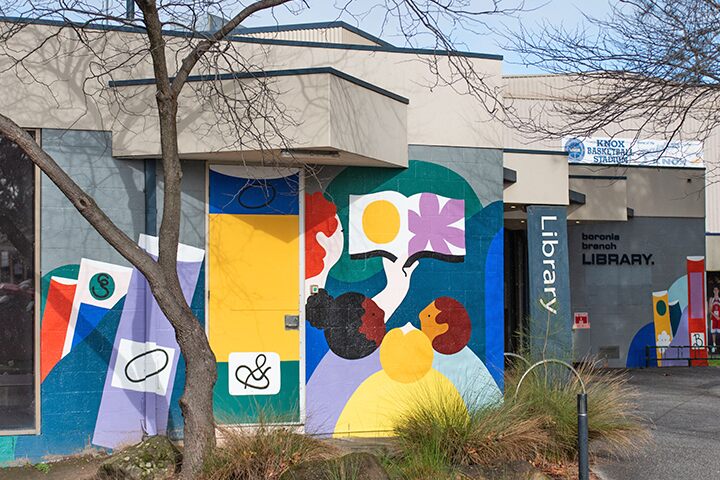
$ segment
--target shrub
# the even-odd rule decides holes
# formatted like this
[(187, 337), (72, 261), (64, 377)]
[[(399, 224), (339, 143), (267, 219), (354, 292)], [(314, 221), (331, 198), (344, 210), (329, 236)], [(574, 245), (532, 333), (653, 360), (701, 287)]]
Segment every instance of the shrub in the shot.
[[(400, 443), (402, 462), (417, 470), (431, 470), (444, 471), (453, 465), (487, 465), (502, 461), (533, 457), (536, 451), (543, 449), (547, 445), (548, 435), (542, 428), (542, 419), (526, 417), (524, 405), (517, 403), (501, 403), (490, 405), (479, 405), (475, 402), (466, 402), (458, 398), (438, 395), (423, 395), (396, 420), (394, 430)], [(422, 476), (413, 478), (426, 478)]]
[[(524, 364), (508, 369), (506, 377), (506, 400), (525, 406), (527, 416), (541, 420), (543, 428), (552, 440), (543, 452), (543, 456), (550, 461), (575, 460), (577, 455), (577, 394), (582, 391), (578, 379), (554, 368), (546, 370), (542, 366), (537, 368), (526, 377), (516, 398), (515, 393), (519, 379), (525, 368)], [(619, 371), (593, 368), (591, 363), (584, 363), (577, 369), (586, 384), (588, 399), (589, 440), (600, 440), (605, 450), (619, 456), (626, 456), (631, 454), (648, 439), (648, 430), (637, 411), (638, 393), (627, 384), (627, 375)]]
[(328, 446), (310, 437), (295, 433), (287, 428), (268, 425), (261, 425), (253, 428), (227, 427), (221, 429), (221, 442), (206, 463), (203, 476), (203, 480), (271, 480), (279, 478), (281, 474), (294, 464), (306, 461), (325, 457)]
[[(489, 465), (516, 460), (534, 460), (552, 462), (574, 461), (577, 456), (577, 395), (581, 390), (578, 380), (559, 369), (538, 367), (526, 377), (517, 396), (515, 394), (518, 382), (528, 365), (520, 364), (507, 369), (505, 401), (490, 405), (479, 405), (474, 402), (430, 392), (416, 399), (394, 423), (394, 431), (399, 441), (400, 453), (394, 461), (404, 478), (453, 478), (453, 465)], [(627, 376), (617, 371), (594, 369), (588, 364), (579, 367), (579, 373), (586, 384), (588, 396), (589, 439), (600, 441), (605, 451), (621, 456), (633, 453), (637, 447), (648, 439), (648, 431), (637, 411), (638, 393), (627, 385)]]

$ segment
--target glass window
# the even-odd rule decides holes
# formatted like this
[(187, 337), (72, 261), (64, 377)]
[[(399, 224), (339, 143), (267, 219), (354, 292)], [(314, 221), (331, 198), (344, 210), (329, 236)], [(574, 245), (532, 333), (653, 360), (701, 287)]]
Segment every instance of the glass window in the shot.
[(17, 145), (0, 136), (0, 430), (26, 430), (35, 428), (36, 399), (35, 394), (35, 260), (35, 177), (33, 164)]

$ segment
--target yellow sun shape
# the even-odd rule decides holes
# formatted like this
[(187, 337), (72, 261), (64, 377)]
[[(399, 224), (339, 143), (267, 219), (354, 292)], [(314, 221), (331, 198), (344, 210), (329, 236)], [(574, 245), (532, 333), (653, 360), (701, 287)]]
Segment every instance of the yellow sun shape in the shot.
[(395, 239), (400, 229), (400, 215), (397, 208), (390, 202), (386, 200), (377, 200), (367, 205), (363, 213), (362, 220), (363, 229), (367, 238), (371, 241), (377, 244), (385, 244), (390, 242)]

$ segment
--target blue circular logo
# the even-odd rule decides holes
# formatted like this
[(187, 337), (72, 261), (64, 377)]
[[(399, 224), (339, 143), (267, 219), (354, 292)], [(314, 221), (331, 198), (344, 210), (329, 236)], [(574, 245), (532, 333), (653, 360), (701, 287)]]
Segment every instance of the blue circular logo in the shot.
[(576, 138), (572, 138), (566, 142), (565, 146), (565, 150), (568, 154), (569, 159), (572, 161), (578, 162), (583, 160), (585, 153), (585, 148), (584, 144), (582, 140)]

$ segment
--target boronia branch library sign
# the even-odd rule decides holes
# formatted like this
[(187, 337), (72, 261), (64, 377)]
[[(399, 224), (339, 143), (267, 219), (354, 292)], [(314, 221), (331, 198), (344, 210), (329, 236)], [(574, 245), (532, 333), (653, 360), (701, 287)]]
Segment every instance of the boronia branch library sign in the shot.
[(640, 140), (619, 138), (599, 137), (565, 137), (562, 141), (564, 150), (568, 153), (569, 162), (576, 164), (597, 164), (647, 166), (663, 167), (704, 168), (703, 153), (703, 143), (699, 141), (670, 141), (651, 139)]

